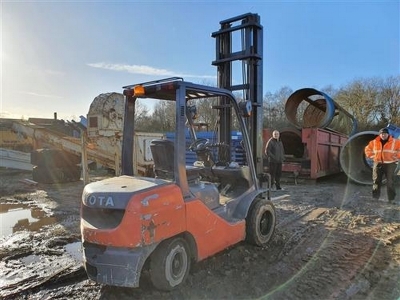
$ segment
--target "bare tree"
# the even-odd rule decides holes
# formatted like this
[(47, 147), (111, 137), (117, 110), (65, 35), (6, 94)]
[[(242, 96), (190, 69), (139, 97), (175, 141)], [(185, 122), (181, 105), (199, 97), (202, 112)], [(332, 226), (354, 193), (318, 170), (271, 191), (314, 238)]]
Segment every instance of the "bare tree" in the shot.
[(379, 82), (377, 78), (370, 79), (357, 79), (339, 90), (334, 100), (357, 119), (360, 129), (368, 129), (375, 123), (378, 121), (378, 111), (381, 105), (378, 101), (378, 92)]
[(391, 123), (397, 126), (400, 126), (400, 76), (392, 76), (382, 80), (381, 85), (380, 92), (378, 98), (379, 103), (381, 108), (379, 112), (380, 114), (380, 122), (384, 124)]
[[(385, 126), (390, 123), (400, 127), (400, 76), (392, 76), (387, 78), (363, 78), (355, 79), (339, 89), (335, 89), (332, 85), (328, 85), (320, 90), (329, 96), (345, 110), (355, 117), (358, 123), (358, 130), (361, 131), (375, 129)], [(154, 108), (151, 113), (145, 105), (139, 107), (136, 112), (136, 118), (138, 122), (140, 130), (149, 131), (173, 131), (175, 124), (175, 109), (173, 104), (166, 101), (161, 101), (154, 106)], [(280, 128), (291, 126), (286, 118), (285, 109), (285, 105), (287, 100), (294, 91), (289, 87), (285, 86), (273, 93), (267, 92), (264, 96), (263, 104), (264, 120), (264, 127), (269, 128)], [(196, 103), (199, 118), (195, 122), (207, 124), (208, 130), (212, 130), (218, 119), (218, 110), (211, 108), (218, 103), (212, 103), (207, 99)], [(236, 95), (237, 99), (240, 100), (240, 96)]]
[(153, 123), (152, 128), (157, 129), (155, 130), (165, 132), (170, 131), (174, 131), (175, 127), (175, 104), (168, 101), (160, 101), (155, 104), (154, 111), (152, 115)]
[(263, 103), (264, 117), (264, 127), (271, 128), (280, 128), (288, 126), (289, 124), (286, 117), (285, 110), (285, 105), (287, 100), (293, 92), (293, 90), (287, 86), (284, 86), (273, 94), (269, 92), (265, 94)]
[(148, 129), (147, 125), (148, 127), (149, 112), (149, 108), (140, 100), (142, 99), (138, 99), (136, 104), (135, 111), (135, 122), (137, 130), (143, 131)]
[(197, 100), (196, 103), (197, 112), (198, 118), (196, 121), (197, 123), (201, 123), (206, 125), (208, 130), (212, 130), (216, 123), (218, 118), (218, 112), (216, 109), (212, 109), (214, 105), (217, 105), (216, 100), (216, 99), (213, 100), (205, 98), (206, 99)]

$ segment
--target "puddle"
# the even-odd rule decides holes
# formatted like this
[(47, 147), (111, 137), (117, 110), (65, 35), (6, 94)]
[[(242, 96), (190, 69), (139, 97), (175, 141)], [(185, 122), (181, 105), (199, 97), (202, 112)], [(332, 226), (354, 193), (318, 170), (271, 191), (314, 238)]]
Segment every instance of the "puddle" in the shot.
[(48, 217), (44, 211), (39, 208), (35, 207), (30, 207), (26, 204), (16, 203), (0, 203), (0, 221), (1, 225), (0, 232), (0, 238), (2, 238), (16, 232), (25, 230), (30, 231), (37, 231), (41, 228), (46, 225), (54, 224), (56, 221), (55, 217)]
[(42, 260), (43, 259), (39, 256), (34, 254), (30, 255), (29, 255), (25, 257), (21, 258), (21, 261), (26, 265), (33, 264), (31, 263), (36, 263)]
[(64, 246), (66, 251), (71, 257), (80, 262), (83, 262), (82, 253), (82, 243), (80, 242), (73, 242), (75, 243), (70, 243)]

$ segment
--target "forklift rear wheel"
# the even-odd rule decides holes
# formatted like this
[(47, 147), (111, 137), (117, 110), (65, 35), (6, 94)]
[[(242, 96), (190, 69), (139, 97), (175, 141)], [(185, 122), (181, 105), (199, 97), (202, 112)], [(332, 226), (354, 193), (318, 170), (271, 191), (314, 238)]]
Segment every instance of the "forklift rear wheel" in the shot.
[(190, 271), (191, 259), (190, 250), (188, 244), (184, 239), (179, 237), (180, 238), (173, 238), (162, 242), (152, 254), (150, 262), (150, 276), (152, 284), (158, 289), (161, 290), (168, 291), (173, 289), (185, 281)]
[(272, 202), (268, 200), (264, 199), (258, 199), (260, 200), (255, 200), (255, 202), (251, 207), (249, 212), (246, 218), (246, 239), (249, 243), (254, 244), (258, 246), (265, 246), (269, 241), (273, 235), (275, 230), (276, 220), (276, 215), (274, 206)]

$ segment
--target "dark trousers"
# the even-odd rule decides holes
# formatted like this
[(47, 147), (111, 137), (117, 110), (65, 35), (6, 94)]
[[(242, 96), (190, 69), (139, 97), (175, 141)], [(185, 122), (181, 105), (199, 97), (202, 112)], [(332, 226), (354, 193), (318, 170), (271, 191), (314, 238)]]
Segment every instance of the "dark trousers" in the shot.
[(380, 193), (382, 184), (383, 175), (385, 175), (387, 182), (386, 184), (387, 188), (387, 192), (388, 200), (393, 201), (396, 195), (394, 184), (394, 174), (396, 167), (395, 163), (384, 164), (378, 163), (374, 163), (373, 168), (373, 172), (372, 177), (373, 181), (372, 196), (377, 199), (380, 197)]
[(282, 171), (282, 163), (269, 162), (269, 172), (271, 176), (271, 187), (275, 184), (277, 189), (281, 188), (280, 187), (280, 182)]

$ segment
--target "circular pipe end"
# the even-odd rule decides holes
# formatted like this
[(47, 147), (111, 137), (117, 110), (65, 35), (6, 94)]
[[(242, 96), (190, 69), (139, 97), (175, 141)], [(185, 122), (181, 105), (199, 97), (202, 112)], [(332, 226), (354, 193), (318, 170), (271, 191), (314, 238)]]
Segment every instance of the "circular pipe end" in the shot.
[(340, 154), (340, 163), (343, 170), (350, 180), (360, 184), (367, 185), (372, 185), (372, 167), (365, 157), (364, 150), (368, 143), (378, 135), (378, 132), (374, 131), (364, 131), (356, 134), (350, 137), (344, 145)]

